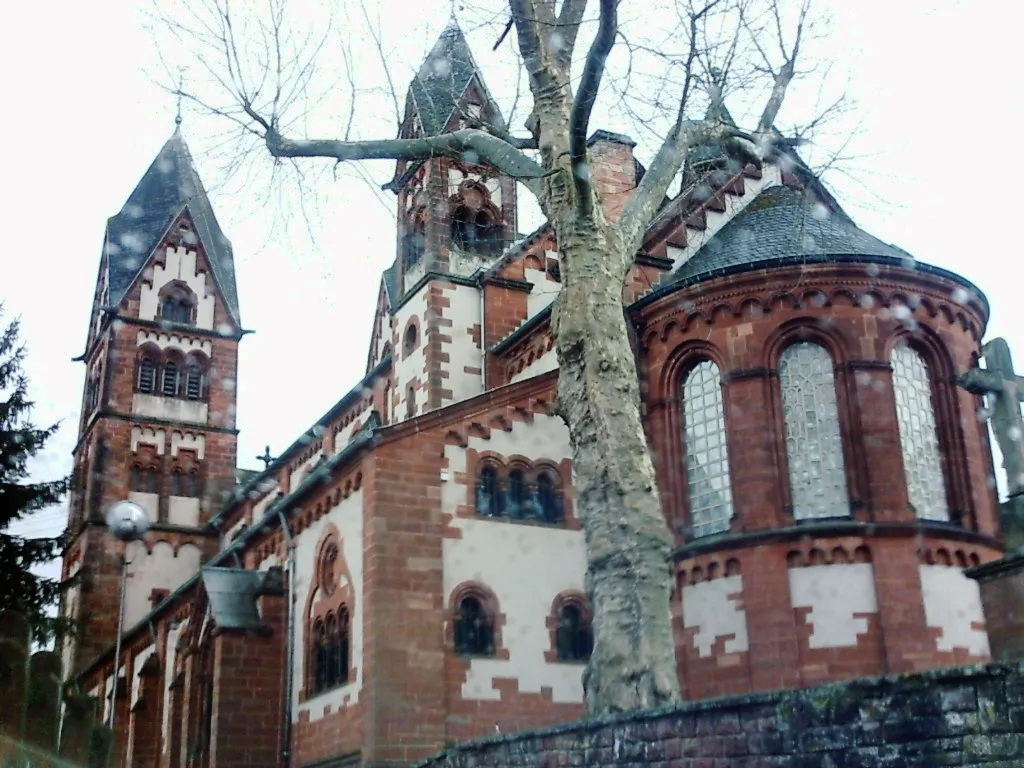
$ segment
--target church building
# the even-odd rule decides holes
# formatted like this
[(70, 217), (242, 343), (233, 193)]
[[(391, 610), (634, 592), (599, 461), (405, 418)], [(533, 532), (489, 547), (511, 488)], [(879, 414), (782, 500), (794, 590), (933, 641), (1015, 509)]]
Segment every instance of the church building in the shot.
[[(83, 636), (62, 646), (66, 694), (61, 752), (79, 759), (98, 748), (97, 728), (115, 718), (111, 749), (119, 766), (409, 766), (453, 742), (577, 719), (583, 714), (582, 674), (593, 644), (591, 611), (584, 588), (586, 564), (567, 428), (553, 409), (559, 367), (549, 317), (560, 286), (559, 247), (548, 225), (524, 235), (517, 227), (517, 184), (490, 168), (449, 157), (398, 163), (391, 185), (399, 210), (394, 263), (382, 274), (364, 376), (259, 473), (237, 467), (237, 359), (246, 333), (231, 244), (218, 222), (180, 131), (176, 129), (106, 229), (83, 361), (86, 373), (63, 575), (80, 577), (60, 610), (87, 623)], [(716, 147), (698, 147), (688, 157), (681, 190), (654, 219), (622, 290), (634, 332), (645, 427), (655, 463), (666, 524), (675, 536), (673, 613), (678, 674), (685, 699), (702, 699), (988, 660), (989, 644), (977, 585), (963, 570), (1002, 556), (992, 458), (980, 398), (957, 386), (955, 377), (978, 362), (989, 306), (977, 286), (865, 233), (795, 155), (780, 151), (761, 168), (729, 166)], [(409, 87), (402, 136), (433, 135), (500, 114), (457, 24), (448, 26)], [(599, 130), (589, 140), (591, 164), (607, 216), (614, 220), (645, 171), (628, 137)], [(143, 541), (122, 546), (103, 526), (108, 507), (125, 498), (144, 507), (152, 524)], [(115, 657), (122, 555), (128, 561), (120, 657)]]

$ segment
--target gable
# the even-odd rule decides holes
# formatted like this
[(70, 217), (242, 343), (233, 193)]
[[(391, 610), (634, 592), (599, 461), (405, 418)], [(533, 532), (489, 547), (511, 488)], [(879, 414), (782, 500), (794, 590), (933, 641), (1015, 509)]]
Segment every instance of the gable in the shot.
[(107, 278), (111, 304), (120, 304), (176, 220), (187, 210), (197, 236), (207, 256), (207, 263), (224, 299), (225, 306), (234, 323), (240, 327), (238, 300), (231, 244), (221, 229), (180, 132), (176, 130), (149, 167), (118, 214), (108, 219), (104, 242), (103, 255), (107, 263)]
[(196, 232), (198, 228), (186, 208), (172, 223), (130, 284), (126, 288), (119, 304), (122, 312), (131, 313), (131, 305), (135, 305), (138, 317), (143, 320), (158, 320), (160, 311), (159, 307), (162, 293), (174, 287), (187, 291), (195, 298), (194, 326), (198, 328), (224, 333), (229, 326), (239, 330), (218, 282), (217, 275), (207, 254), (207, 250)]

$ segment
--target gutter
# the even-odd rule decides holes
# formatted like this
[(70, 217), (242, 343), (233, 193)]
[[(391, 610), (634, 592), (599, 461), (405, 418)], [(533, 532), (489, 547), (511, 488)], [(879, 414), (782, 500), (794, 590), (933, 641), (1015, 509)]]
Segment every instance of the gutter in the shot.
[[(327, 427), (332, 419), (344, 411), (358, 395), (364, 391), (372, 381), (391, 365), (393, 358), (389, 355), (384, 358), (351, 389), (338, 400), (332, 407), (275, 459), (272, 463), (241, 486), (237, 486), (232, 492), (232, 497), (221, 511), (211, 519), (209, 524), (218, 529), (224, 518), (235, 509), (238, 504), (246, 499), (251, 491), (257, 488), (264, 481), (274, 476), (285, 464), (292, 452), (307, 445), (310, 439), (316, 439), (316, 429)], [(345, 452), (349, 446), (345, 447), (335, 458)], [(352, 439), (356, 439), (358, 433)]]

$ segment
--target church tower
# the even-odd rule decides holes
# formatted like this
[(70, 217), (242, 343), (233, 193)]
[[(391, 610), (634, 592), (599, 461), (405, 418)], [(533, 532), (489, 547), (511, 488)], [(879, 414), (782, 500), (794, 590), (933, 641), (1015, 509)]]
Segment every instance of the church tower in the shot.
[[(480, 163), (479, 159), (466, 153), (459, 157), (439, 157), (424, 161), (398, 163), (395, 178), (390, 187), (398, 195), (397, 265), (397, 292), (402, 296), (429, 272), (467, 277), (479, 268), (489, 266), (516, 236), (516, 190), (514, 180)], [(442, 33), (409, 86), (400, 138), (430, 137), (465, 128), (505, 127), (501, 112), (488, 90), (461, 29), (453, 19)]]
[[(78, 583), (65, 597), (61, 613), (85, 621), (81, 639), (64, 647), (65, 676), (88, 663), (114, 640), (119, 602), (121, 552), (128, 561), (124, 625), (126, 630), (144, 618), (152, 606), (188, 579), (217, 547), (217, 536), (206, 524), (218, 511), (234, 483), (237, 431), (235, 425), (237, 349), (242, 334), (231, 244), (222, 232), (179, 129), (175, 129), (118, 214), (108, 219), (85, 350), (79, 359), (87, 366), (78, 439), (76, 444), (64, 576), (79, 575)], [(105, 530), (104, 517), (110, 505), (125, 498), (141, 504), (150, 516), (151, 528), (144, 542), (134, 542), (125, 549)]]

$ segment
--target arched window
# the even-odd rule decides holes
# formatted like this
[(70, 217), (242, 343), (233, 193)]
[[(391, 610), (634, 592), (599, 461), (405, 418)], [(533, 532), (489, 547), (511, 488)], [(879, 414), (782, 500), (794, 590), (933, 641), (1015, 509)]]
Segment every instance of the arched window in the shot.
[(199, 400), (203, 399), (205, 392), (205, 370), (201, 362), (195, 359), (190, 359), (186, 367), (184, 374), (184, 396), (190, 400)]
[(151, 394), (156, 390), (157, 376), (157, 364), (150, 356), (145, 356), (140, 359), (139, 363), (137, 381), (137, 388), (140, 393)]
[(556, 647), (558, 661), (584, 661), (590, 658), (593, 647), (593, 633), (590, 620), (584, 613), (580, 606), (574, 603), (567, 603), (562, 606), (558, 615), (558, 623), (556, 631)]
[(130, 472), (130, 490), (138, 492), (143, 492), (144, 488), (143, 469), (137, 465), (133, 465)]
[(196, 469), (191, 469), (185, 478), (184, 495), (191, 498), (196, 498), (200, 496), (200, 485), (198, 473)]
[(504, 513), (505, 507), (504, 491), (496, 468), (490, 464), (484, 464), (479, 473), (476, 490), (476, 510), (478, 514), (494, 517), (500, 516)]
[(501, 252), (503, 244), (503, 228), (500, 221), (496, 221), (494, 216), (487, 210), (474, 211), (467, 206), (460, 206), (452, 213), (451, 237), (455, 246), (461, 250), (482, 255), (495, 255)]
[(176, 466), (172, 471), (170, 495), (175, 496), (185, 496), (185, 485), (182, 470)]
[(175, 397), (178, 393), (180, 365), (177, 361), (172, 359), (165, 362), (162, 373), (161, 386), (161, 394), (168, 397)]
[(422, 220), (418, 219), (412, 219), (409, 223), (402, 245), (402, 251), (403, 267), (407, 269), (420, 262), (425, 251), (426, 239)]
[(688, 374), (683, 384), (684, 443), (691, 528), (694, 537), (729, 531), (733, 512), (730, 470), (728, 457), (723, 398), (719, 368), (713, 361), (706, 360), (697, 364)]
[(934, 408), (932, 398), (931, 380), (927, 364), (920, 354), (902, 340), (892, 351), (893, 383), (902, 456), (907, 485), (909, 501), (919, 519), (948, 521), (949, 517)]
[(314, 668), (313, 673), (313, 692), (318, 693), (329, 688), (328, 680), (329, 674), (329, 652), (325, 625), (323, 621), (318, 619), (313, 625), (312, 633), (311, 656)]
[(417, 347), (418, 341), (418, 329), (415, 323), (411, 322), (407, 327), (404, 334), (403, 343), (403, 354), (407, 356), (413, 352)]
[(797, 520), (846, 516), (850, 513), (832, 359), (827, 350), (815, 343), (801, 342), (787, 348), (780, 358), (779, 373), (793, 515)]
[(523, 471), (519, 469), (514, 469), (509, 473), (508, 484), (508, 513), (510, 517), (517, 518), (526, 517), (531, 511), (528, 506), (528, 495), (525, 477)]
[(563, 516), (562, 511), (561, 496), (551, 475), (546, 472), (541, 472), (538, 476), (536, 481), (537, 493), (537, 504), (540, 517), (544, 522), (553, 523), (560, 522)]
[(169, 322), (188, 324), (193, 322), (192, 312), (193, 308), (192, 296), (190, 292), (180, 287), (174, 287), (167, 291), (161, 298), (160, 313), (162, 319)]
[(338, 685), (348, 682), (349, 673), (350, 645), (350, 619), (347, 607), (343, 604), (338, 610), (338, 627), (334, 645), (334, 666), (336, 670), (336, 681)]
[(416, 414), (416, 391), (414, 385), (410, 384), (407, 390), (407, 418), (413, 418)]
[(486, 610), (480, 600), (474, 596), (467, 596), (460, 601), (455, 621), (454, 632), (455, 652), (461, 655), (482, 656), (490, 656), (494, 654), (494, 632), (493, 619)]
[(143, 491), (149, 493), (157, 493), (157, 471), (155, 467), (148, 467), (143, 470)]

